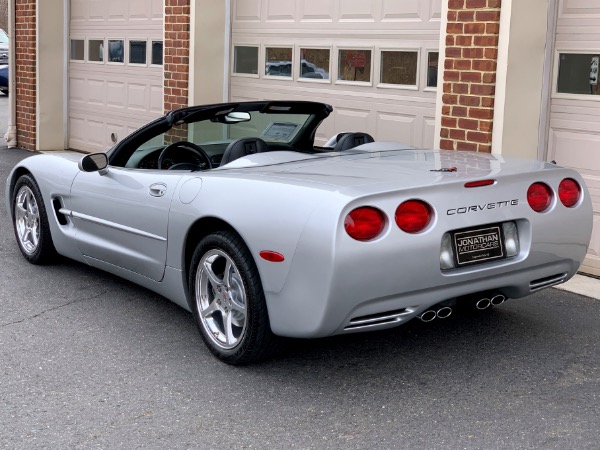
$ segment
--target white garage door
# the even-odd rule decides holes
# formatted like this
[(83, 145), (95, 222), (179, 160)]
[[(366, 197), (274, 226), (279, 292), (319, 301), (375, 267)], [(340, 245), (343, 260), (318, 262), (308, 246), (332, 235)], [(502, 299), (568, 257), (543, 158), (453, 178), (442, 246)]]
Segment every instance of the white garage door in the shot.
[(600, 59), (600, 0), (561, 0), (559, 6), (555, 51), (554, 85), (551, 106), (549, 141), (549, 160), (556, 160), (558, 164), (575, 168), (583, 175), (591, 194), (594, 210), (594, 226), (591, 244), (582, 271), (600, 275), (600, 82), (598, 75), (598, 63)]
[(107, 150), (115, 140), (121, 139), (141, 125), (163, 114), (163, 0), (71, 0), (69, 84), (69, 148), (88, 151)]
[(289, 99), (322, 101), (334, 105), (334, 113), (319, 130), (316, 143), (322, 144), (334, 133), (348, 131), (366, 131), (379, 140), (393, 140), (422, 147), (433, 147), (441, 5), (441, 0), (382, 1), (378, 0), (234, 0), (232, 11), (232, 35), (230, 96), (233, 101), (264, 99)]

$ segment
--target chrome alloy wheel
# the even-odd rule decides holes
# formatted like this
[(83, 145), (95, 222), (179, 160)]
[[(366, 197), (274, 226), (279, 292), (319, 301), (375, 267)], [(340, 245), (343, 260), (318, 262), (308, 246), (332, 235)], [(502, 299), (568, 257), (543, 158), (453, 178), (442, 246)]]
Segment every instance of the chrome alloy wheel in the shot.
[(17, 194), (15, 202), (14, 220), (19, 242), (24, 251), (28, 254), (32, 254), (37, 250), (40, 239), (40, 216), (37, 202), (33, 193), (29, 187), (25, 185), (20, 188)]
[(222, 349), (231, 349), (237, 346), (243, 339), (247, 326), (247, 298), (242, 279), (238, 270), (230, 256), (218, 249), (213, 249), (205, 253), (198, 266), (195, 281), (195, 295), (197, 307), (203, 328), (214, 343)]

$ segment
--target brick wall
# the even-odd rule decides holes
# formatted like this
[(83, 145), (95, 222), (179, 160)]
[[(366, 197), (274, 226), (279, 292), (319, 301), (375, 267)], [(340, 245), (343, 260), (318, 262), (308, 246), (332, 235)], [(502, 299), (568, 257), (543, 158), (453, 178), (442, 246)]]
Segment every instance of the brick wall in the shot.
[(16, 0), (16, 22), (14, 31), (16, 42), (16, 121), (18, 145), (23, 148), (34, 150), (36, 146), (36, 0)]
[(442, 104), (442, 122), (440, 148), (448, 150), (468, 150), (484, 152), (491, 152), (494, 98), (495, 90), (501, 0), (447, 0), (449, 4)]
[(190, 45), (190, 0), (165, 0), (165, 29), (164, 52), (164, 112), (183, 107), (188, 106), (189, 53)]

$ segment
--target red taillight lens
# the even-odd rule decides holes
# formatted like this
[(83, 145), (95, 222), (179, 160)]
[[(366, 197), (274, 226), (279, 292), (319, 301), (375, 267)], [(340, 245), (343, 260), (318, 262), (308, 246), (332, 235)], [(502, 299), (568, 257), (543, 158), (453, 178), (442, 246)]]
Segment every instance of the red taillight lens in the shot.
[(538, 182), (531, 185), (528, 190), (527, 195), (527, 200), (530, 206), (534, 211), (538, 212), (542, 212), (548, 209), (552, 202), (553, 193), (550, 187), (544, 183)]
[(371, 207), (360, 207), (350, 212), (345, 218), (344, 225), (346, 231), (351, 238), (361, 241), (368, 241), (380, 235), (384, 228), (385, 222), (383, 213), (378, 209)]
[(558, 190), (558, 195), (563, 205), (570, 208), (576, 205), (579, 201), (581, 194), (581, 188), (579, 184), (573, 179), (568, 178), (561, 181)]
[(432, 208), (425, 202), (418, 200), (410, 200), (401, 204), (397, 209), (395, 215), (395, 219), (396, 223), (400, 229), (408, 233), (418, 233), (427, 227), (431, 220), (432, 216)]

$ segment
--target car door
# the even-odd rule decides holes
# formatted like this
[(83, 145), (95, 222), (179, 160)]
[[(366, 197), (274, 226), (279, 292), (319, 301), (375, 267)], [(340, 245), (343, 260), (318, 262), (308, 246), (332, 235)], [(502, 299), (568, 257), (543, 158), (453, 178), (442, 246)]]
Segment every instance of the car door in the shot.
[(70, 204), (74, 223), (77, 229), (76, 238), (81, 251), (94, 266), (94, 259), (123, 268), (157, 281), (161, 280), (164, 274), (167, 248), (167, 234), (169, 210), (174, 191), (183, 175), (175, 171), (128, 169), (110, 166), (107, 173), (102, 175), (98, 172), (79, 172), (72, 185)]

